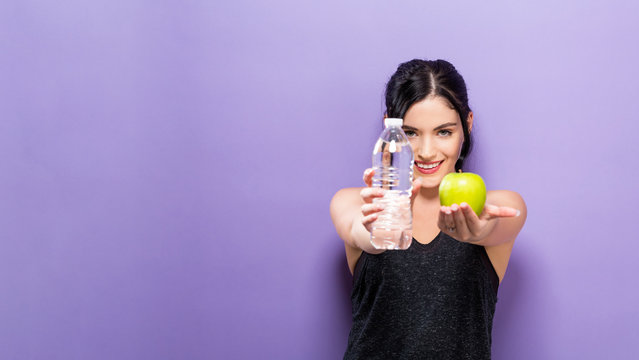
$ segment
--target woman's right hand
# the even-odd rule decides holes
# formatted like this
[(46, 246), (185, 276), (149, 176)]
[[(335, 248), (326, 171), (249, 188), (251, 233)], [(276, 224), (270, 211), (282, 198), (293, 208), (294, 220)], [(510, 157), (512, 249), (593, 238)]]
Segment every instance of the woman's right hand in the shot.
[[(383, 204), (379, 203), (373, 203), (373, 199), (383, 197), (385, 193), (384, 189), (372, 187), (372, 181), (374, 174), (374, 170), (371, 168), (364, 170), (363, 179), (367, 187), (363, 188), (360, 193), (360, 195), (364, 203), (361, 208), (361, 211), (363, 215), (362, 223), (369, 233), (371, 232), (371, 227), (377, 218), (380, 212), (384, 210)], [(419, 178), (413, 180), (411, 198), (411, 207), (421, 187), (421, 179)]]
[(380, 212), (384, 209), (381, 203), (376, 204), (372, 201), (376, 198), (380, 198), (384, 196), (384, 190), (380, 188), (372, 188), (372, 179), (375, 171), (371, 168), (369, 168), (364, 171), (363, 178), (366, 187), (361, 190), (360, 195), (364, 203), (361, 207), (361, 211), (363, 215), (362, 223), (369, 233), (371, 232), (371, 227), (377, 218)]

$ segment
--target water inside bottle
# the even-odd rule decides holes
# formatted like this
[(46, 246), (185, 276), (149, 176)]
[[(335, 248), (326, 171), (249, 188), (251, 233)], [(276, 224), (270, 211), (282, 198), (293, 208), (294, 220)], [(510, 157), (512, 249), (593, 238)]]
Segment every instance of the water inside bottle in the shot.
[(412, 218), (410, 198), (412, 187), (412, 177), (413, 155), (410, 144), (400, 128), (392, 129), (387, 128), (375, 145), (373, 153), (373, 168), (375, 172), (373, 178), (373, 186), (387, 190), (383, 198), (375, 198), (372, 202), (384, 204), (384, 210), (378, 213), (378, 217), (371, 227), (371, 242), (376, 249), (407, 249), (412, 241)]
[(386, 141), (380, 138), (376, 144), (373, 154), (373, 168), (375, 171), (373, 178), (373, 187), (379, 187), (389, 190), (402, 190), (410, 193), (412, 186), (412, 175), (413, 157), (412, 150), (408, 141)]
[(409, 247), (412, 240), (412, 215), (411, 210), (410, 197), (404, 195), (402, 191), (391, 190), (386, 192), (384, 198), (375, 198), (373, 203), (378, 204), (383, 204), (385, 208), (378, 216), (377, 220), (372, 224), (371, 239), (373, 246), (379, 249), (405, 249)]

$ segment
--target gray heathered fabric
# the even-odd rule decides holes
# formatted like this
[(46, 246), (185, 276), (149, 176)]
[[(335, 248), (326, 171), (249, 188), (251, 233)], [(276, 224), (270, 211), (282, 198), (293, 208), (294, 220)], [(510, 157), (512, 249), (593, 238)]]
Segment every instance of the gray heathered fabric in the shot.
[(431, 243), (425, 245), (413, 240), (409, 249), (402, 251), (387, 251), (378, 255), (363, 253), (356, 266), (351, 297), (353, 310), (353, 322), (344, 359), (385, 359), (491, 359), (491, 336), (493, 317), (497, 300), (496, 288), (498, 284), (498, 278), (488, 259), (483, 247), (457, 241), (441, 232)]

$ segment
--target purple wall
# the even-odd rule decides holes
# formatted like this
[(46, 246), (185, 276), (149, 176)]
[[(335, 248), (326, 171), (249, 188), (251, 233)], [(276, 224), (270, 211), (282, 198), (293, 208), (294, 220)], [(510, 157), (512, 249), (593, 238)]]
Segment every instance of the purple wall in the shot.
[(466, 78), (475, 118), (476, 149), (471, 164), (492, 189), (506, 188), (521, 192), (529, 207), (528, 223), (517, 241), (506, 278), (502, 284), (494, 328), (494, 359), (631, 359), (639, 355), (639, 302), (636, 221), (638, 161), (636, 102), (639, 94), (638, 2), (575, 1), (486, 2), (366, 1), (172, 1), (0, 1), (0, 359), (334, 359), (343, 353), (350, 324), (350, 280), (341, 243), (332, 226), (327, 208), (331, 197), (340, 187), (359, 186), (380, 126), (383, 86), (398, 63), (415, 57), (444, 58), (452, 61)]

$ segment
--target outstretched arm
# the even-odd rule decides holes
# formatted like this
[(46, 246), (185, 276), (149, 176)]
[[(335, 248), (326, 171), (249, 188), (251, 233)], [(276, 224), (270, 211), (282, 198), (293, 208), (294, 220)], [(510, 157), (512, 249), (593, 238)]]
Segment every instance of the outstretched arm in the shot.
[[(375, 249), (371, 243), (370, 238), (371, 227), (377, 218), (379, 213), (384, 208), (379, 204), (372, 203), (375, 198), (383, 197), (385, 190), (372, 187), (372, 178), (375, 172), (371, 169), (368, 169), (364, 172), (363, 179), (367, 186), (363, 188), (353, 188), (343, 189), (337, 192), (331, 201), (330, 210), (332, 219), (339, 236), (344, 240), (345, 245), (355, 249), (359, 249), (373, 254), (383, 252), (383, 249)], [(421, 185), (420, 180), (413, 180), (412, 200), (414, 199)]]
[(371, 202), (367, 203), (361, 198), (371, 198), (375, 196), (381, 196), (375, 190), (381, 191), (381, 189), (366, 188), (361, 189), (357, 188), (350, 188), (339, 190), (334, 196), (330, 205), (330, 213), (337, 232), (340, 237), (344, 242), (348, 250), (362, 250), (374, 254), (383, 252), (382, 249), (375, 249), (370, 241), (370, 233), (368, 228), (376, 220), (377, 214), (381, 209)]

